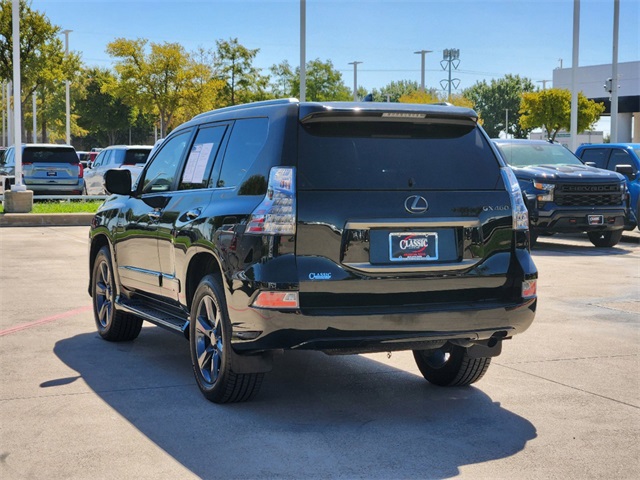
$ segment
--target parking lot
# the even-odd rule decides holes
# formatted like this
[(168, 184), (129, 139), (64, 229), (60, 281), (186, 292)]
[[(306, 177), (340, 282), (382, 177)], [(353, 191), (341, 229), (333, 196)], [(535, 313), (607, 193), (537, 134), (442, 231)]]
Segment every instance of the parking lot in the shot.
[(636, 478), (640, 465), (640, 237), (636, 229), (615, 248), (595, 249), (586, 237), (541, 237), (533, 256), (540, 272), (538, 313), (531, 329), (504, 344), (502, 356), (494, 359), (486, 376), (472, 388), (445, 389), (429, 385), (421, 376), (410, 352), (334, 357), (315, 352), (287, 352), (279, 358), (254, 402), (222, 406), (207, 402), (197, 389), (191, 370), (188, 343), (181, 337), (147, 325), (136, 342), (117, 344), (102, 341), (96, 333), (87, 292), (87, 227), (0, 228), (0, 479), (32, 478), (381, 478)]

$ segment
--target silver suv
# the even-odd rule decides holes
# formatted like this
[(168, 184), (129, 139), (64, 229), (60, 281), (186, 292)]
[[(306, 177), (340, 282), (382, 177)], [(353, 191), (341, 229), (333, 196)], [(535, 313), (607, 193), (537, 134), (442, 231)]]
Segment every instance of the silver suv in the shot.
[(104, 176), (107, 171), (111, 169), (128, 169), (131, 173), (133, 183), (137, 179), (145, 164), (153, 147), (149, 146), (139, 146), (115, 145), (102, 150), (86, 171), (85, 180), (85, 188), (84, 193), (90, 195), (101, 195), (106, 194), (104, 187)]
[[(77, 195), (81, 194), (84, 188), (84, 171), (74, 148), (69, 145), (43, 144), (22, 144), (22, 172), (24, 185), (35, 194), (58, 194)], [(11, 146), (6, 152), (3, 169), (5, 175), (15, 175), (15, 146)]]

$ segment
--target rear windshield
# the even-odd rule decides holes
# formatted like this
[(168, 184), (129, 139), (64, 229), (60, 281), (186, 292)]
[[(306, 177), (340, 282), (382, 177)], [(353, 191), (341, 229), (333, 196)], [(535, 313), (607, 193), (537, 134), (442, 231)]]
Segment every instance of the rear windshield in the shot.
[(529, 144), (525, 143), (519, 144), (500, 143), (498, 145), (503, 155), (506, 162), (513, 167), (522, 167), (546, 165), (582, 165), (582, 162), (567, 149), (561, 145), (557, 144)]
[(130, 149), (126, 151), (125, 158), (123, 164), (126, 165), (140, 165), (145, 163), (149, 155), (150, 149)]
[(298, 189), (359, 190), (495, 190), (500, 181), (500, 165), (487, 141), (475, 124), (462, 124), (391, 122), (350, 122), (333, 121), (303, 124), (300, 128), (298, 171)]
[(22, 159), (22, 163), (57, 163), (78, 164), (79, 162), (78, 156), (73, 148), (61, 148), (39, 147), (28, 147), (23, 150)]

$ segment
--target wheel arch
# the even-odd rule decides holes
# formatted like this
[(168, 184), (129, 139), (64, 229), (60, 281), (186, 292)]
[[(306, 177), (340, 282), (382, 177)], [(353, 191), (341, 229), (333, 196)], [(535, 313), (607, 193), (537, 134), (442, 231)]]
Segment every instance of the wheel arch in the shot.
[[(105, 246), (109, 248), (111, 254), (111, 258), (114, 259), (113, 251), (111, 243), (105, 234), (99, 234), (92, 237), (90, 246), (89, 259), (89, 280), (88, 291), (90, 296), (92, 291), (92, 286), (93, 276), (92, 274), (95, 260), (99, 251)], [(116, 282), (117, 289), (118, 288), (119, 282)], [(114, 274), (116, 274), (115, 269), (114, 270)]]
[(219, 281), (221, 286), (225, 287), (222, 278), (222, 272), (220, 264), (217, 258), (210, 252), (199, 252), (191, 258), (188, 265), (185, 280), (185, 294), (186, 306), (189, 311), (191, 310), (193, 298), (197, 288), (203, 277), (210, 274), (215, 276)]

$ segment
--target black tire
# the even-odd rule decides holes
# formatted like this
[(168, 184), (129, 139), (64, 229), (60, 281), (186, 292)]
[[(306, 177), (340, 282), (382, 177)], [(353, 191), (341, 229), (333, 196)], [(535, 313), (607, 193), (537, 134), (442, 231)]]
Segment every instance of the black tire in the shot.
[(623, 233), (623, 229), (618, 230), (612, 230), (604, 231), (588, 232), (589, 239), (594, 246), (599, 247), (612, 247), (618, 244), (622, 237)]
[(202, 279), (194, 295), (192, 304), (189, 340), (193, 370), (199, 389), (206, 398), (215, 403), (221, 403), (242, 402), (250, 399), (256, 395), (262, 383), (264, 373), (237, 374), (233, 372), (231, 349), (231, 328), (222, 288), (217, 280), (213, 276), (209, 275)]
[(86, 182), (83, 186), (82, 195), (87, 196), (88, 194), (87, 188), (86, 186)]
[(435, 350), (414, 350), (413, 352), (416, 363), (420, 371), (426, 380), (433, 384), (441, 386), (466, 386), (476, 382), (481, 379), (486, 372), (491, 362), (491, 357), (481, 358), (470, 358), (467, 354), (467, 349), (459, 346), (448, 343), (439, 349)]
[(143, 320), (131, 314), (116, 310), (115, 305), (116, 288), (110, 251), (107, 245), (99, 250), (94, 263), (92, 273), (92, 293), (94, 318), (98, 332), (103, 339), (116, 342), (134, 340), (140, 334)]

